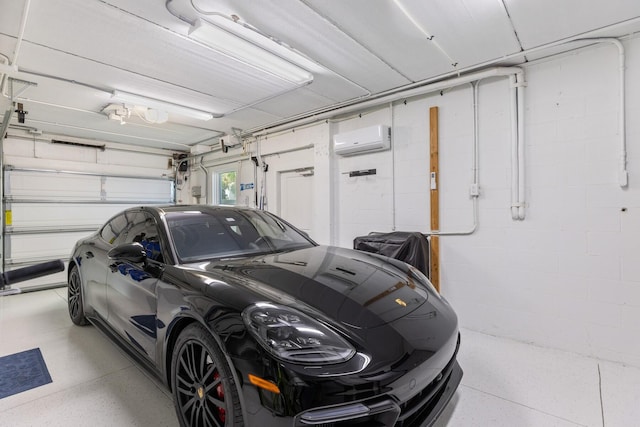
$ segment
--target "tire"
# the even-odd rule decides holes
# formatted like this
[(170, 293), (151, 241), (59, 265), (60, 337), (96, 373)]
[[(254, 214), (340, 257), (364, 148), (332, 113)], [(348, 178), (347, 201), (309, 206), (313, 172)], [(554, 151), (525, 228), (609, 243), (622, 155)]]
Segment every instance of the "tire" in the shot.
[(86, 318), (84, 313), (84, 309), (82, 291), (81, 281), (77, 266), (74, 265), (71, 269), (68, 281), (68, 308), (70, 317), (73, 323), (80, 326), (84, 326), (89, 323)]
[(191, 324), (184, 329), (176, 341), (171, 362), (171, 378), (174, 402), (178, 419), (182, 427), (204, 427), (243, 426), (242, 414), (238, 392), (231, 371), (221, 350), (207, 330), (199, 324)]

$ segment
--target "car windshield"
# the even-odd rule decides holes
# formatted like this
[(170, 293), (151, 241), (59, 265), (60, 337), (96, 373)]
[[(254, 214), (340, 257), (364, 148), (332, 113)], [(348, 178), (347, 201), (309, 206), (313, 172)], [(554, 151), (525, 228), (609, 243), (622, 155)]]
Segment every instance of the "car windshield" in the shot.
[(196, 211), (168, 212), (165, 216), (176, 252), (181, 262), (193, 262), (201, 260), (216, 258), (229, 258), (247, 256), (264, 253), (279, 252), (313, 246), (312, 242), (302, 234), (274, 216), (264, 211), (238, 210), (220, 208), (211, 210)]

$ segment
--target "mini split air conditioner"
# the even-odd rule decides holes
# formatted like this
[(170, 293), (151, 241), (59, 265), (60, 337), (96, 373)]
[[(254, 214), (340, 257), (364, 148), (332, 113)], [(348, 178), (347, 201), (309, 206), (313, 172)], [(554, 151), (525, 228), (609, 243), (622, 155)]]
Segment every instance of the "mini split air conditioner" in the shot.
[(343, 156), (347, 156), (370, 152), (380, 151), (389, 149), (391, 145), (390, 127), (382, 125), (377, 125), (364, 128), (334, 135), (334, 150), (336, 154)]

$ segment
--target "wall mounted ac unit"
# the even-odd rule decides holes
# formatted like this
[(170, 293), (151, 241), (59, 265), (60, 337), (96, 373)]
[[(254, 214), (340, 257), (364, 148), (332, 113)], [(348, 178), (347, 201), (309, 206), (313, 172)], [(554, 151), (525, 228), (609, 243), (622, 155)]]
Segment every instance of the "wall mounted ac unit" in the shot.
[(362, 153), (386, 150), (390, 148), (391, 144), (391, 134), (389, 126), (379, 125), (363, 128), (334, 135), (334, 150), (336, 154), (343, 156), (348, 156)]

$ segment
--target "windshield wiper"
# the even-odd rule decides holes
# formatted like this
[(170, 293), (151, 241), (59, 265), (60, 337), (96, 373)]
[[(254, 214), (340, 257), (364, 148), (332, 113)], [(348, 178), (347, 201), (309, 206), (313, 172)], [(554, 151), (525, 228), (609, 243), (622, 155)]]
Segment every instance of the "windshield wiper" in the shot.
[(252, 253), (252, 254), (239, 255), (237, 256), (229, 257), (217, 258), (216, 261), (231, 261), (248, 258), (253, 256), (256, 255)]
[(281, 222), (277, 220), (275, 221), (277, 225), (278, 225), (281, 230), (281, 231), (285, 232), (287, 229), (285, 225)]

